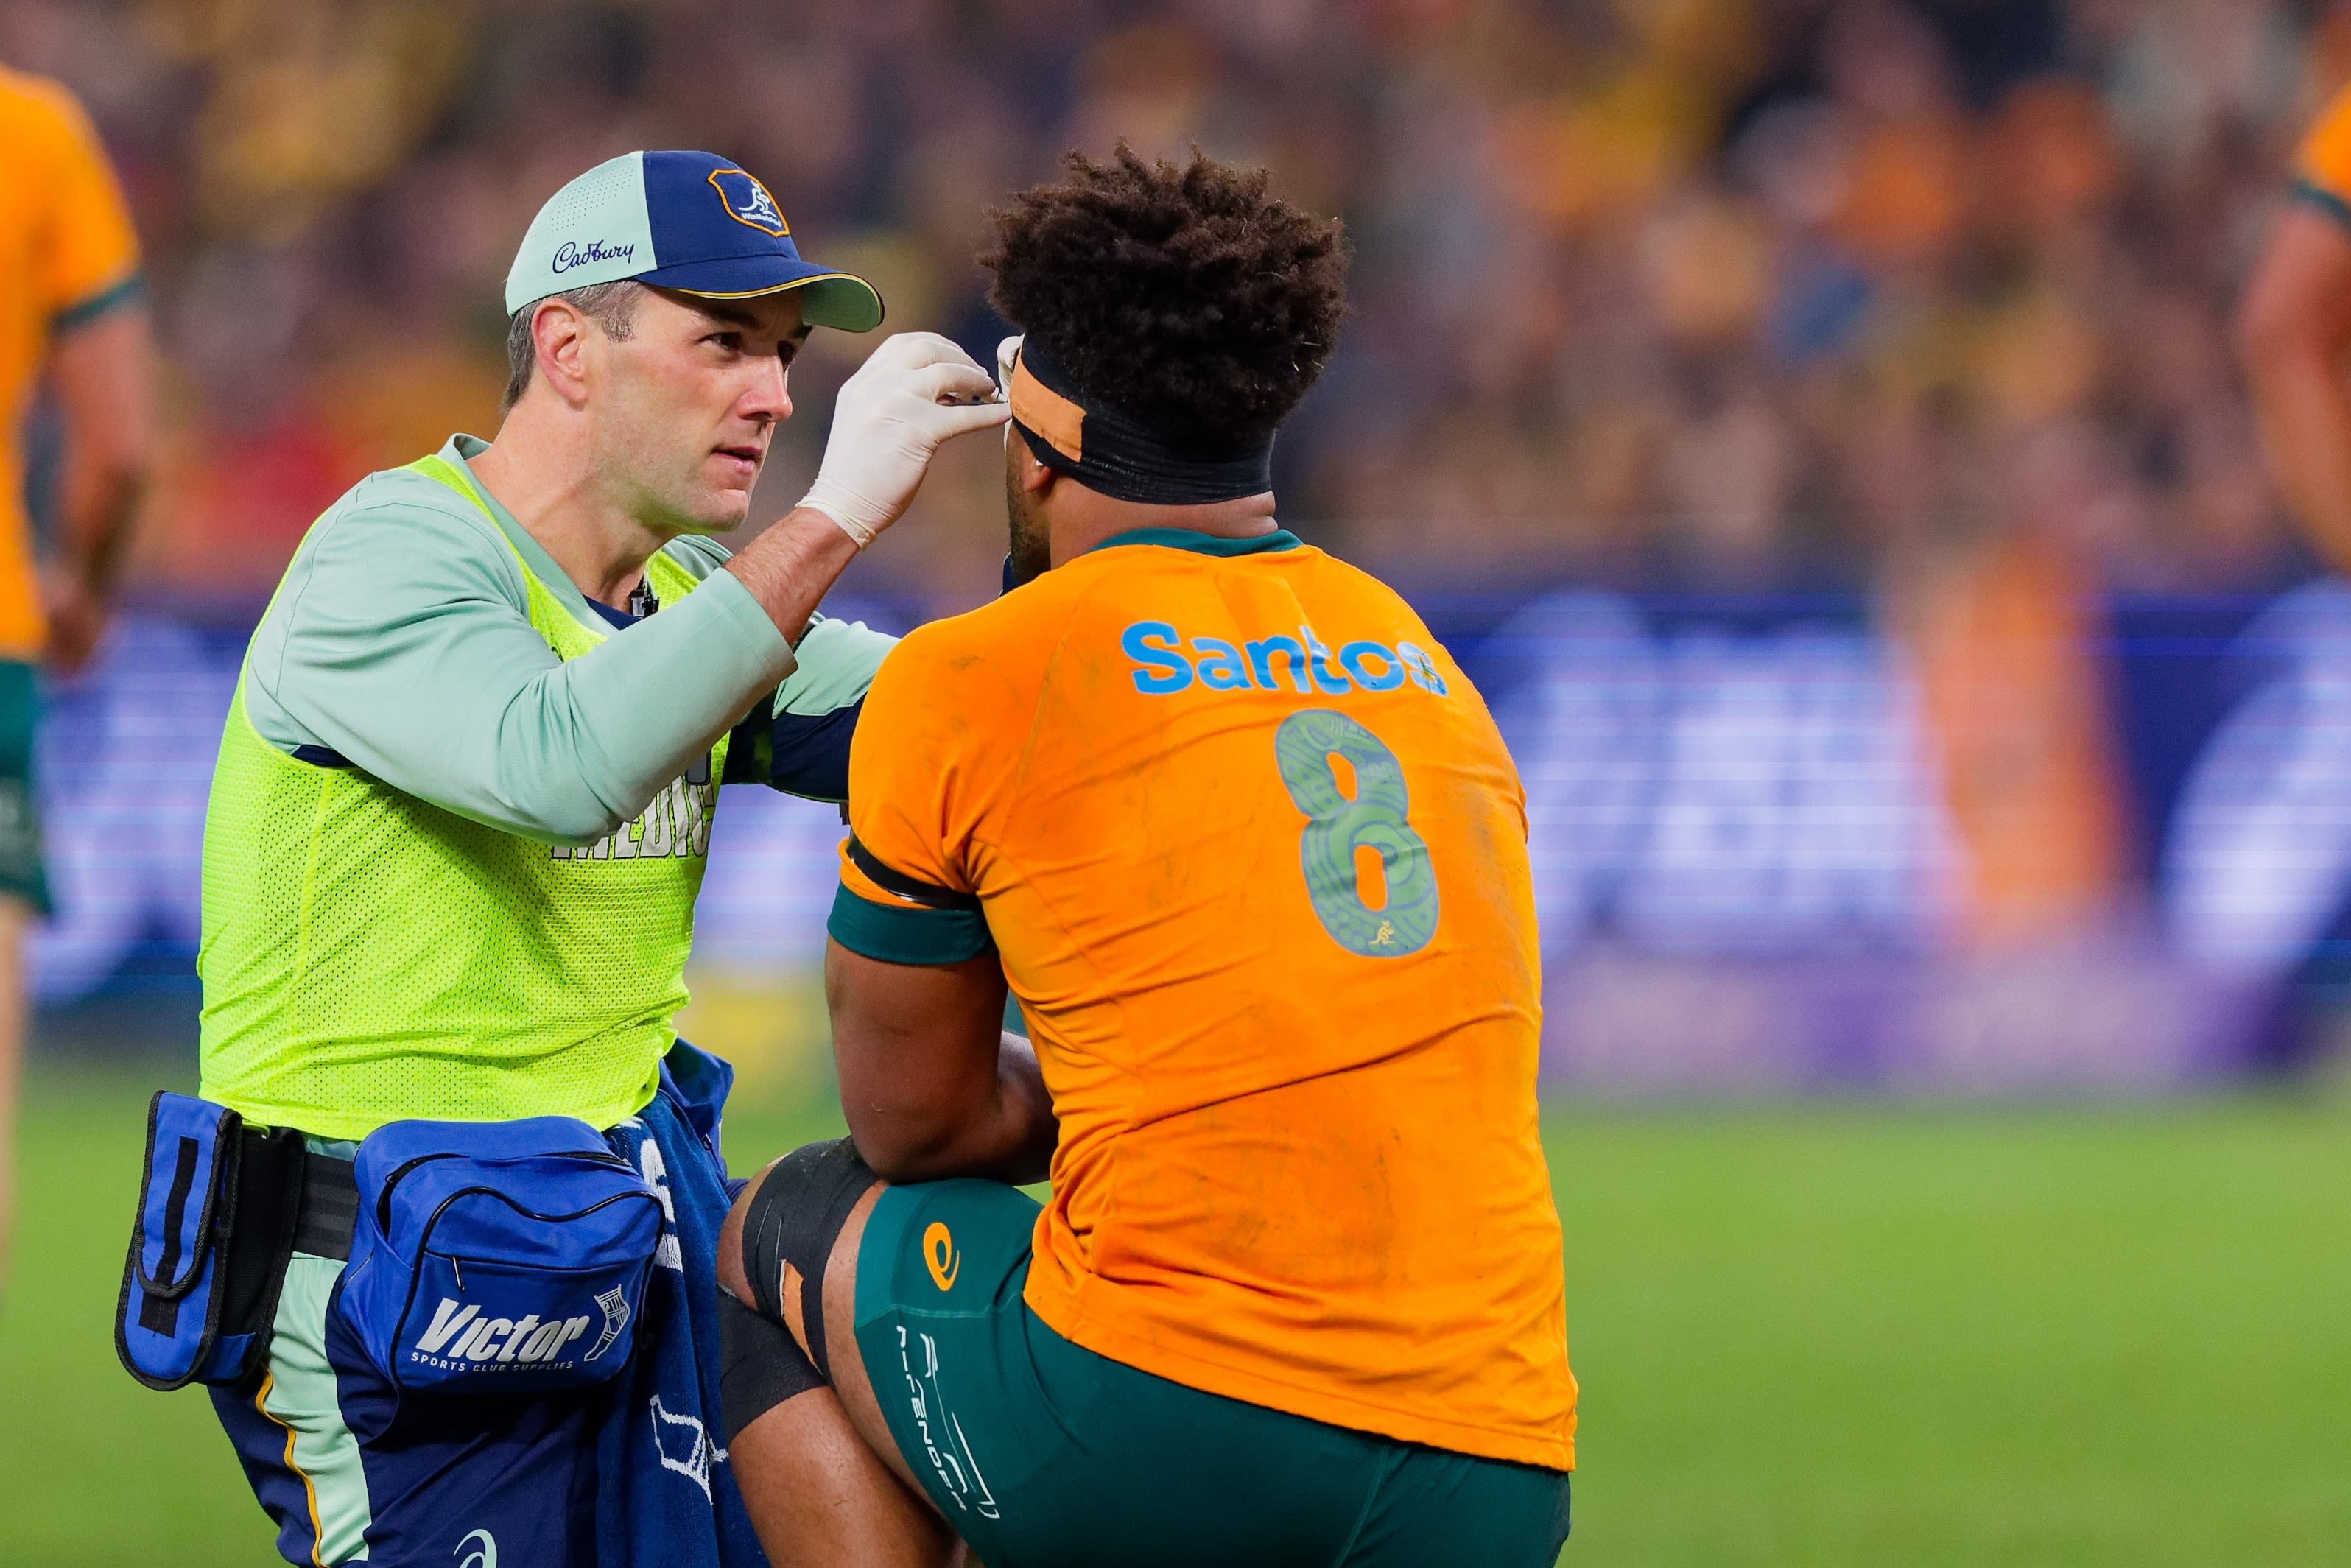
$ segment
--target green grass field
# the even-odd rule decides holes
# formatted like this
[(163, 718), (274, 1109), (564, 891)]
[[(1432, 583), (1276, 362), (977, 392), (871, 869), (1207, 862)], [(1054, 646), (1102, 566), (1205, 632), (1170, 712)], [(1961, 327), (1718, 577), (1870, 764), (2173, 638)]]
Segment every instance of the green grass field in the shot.
[[(1584, 1393), (1575, 1539), (1563, 1561), (1591, 1565), (2157, 1565), (2340, 1568), (2351, 1552), (2351, 1103), (2330, 1097), (2107, 1109), (1907, 1110), (1847, 1105), (1708, 1112), (1561, 1112), (1548, 1132), (1568, 1245), (1570, 1331)], [(16, 1283), (0, 1316), (0, 1565), (253, 1564), (274, 1562), (267, 1531), (198, 1392), (148, 1394), (114, 1365), (109, 1328), (137, 1161), (142, 1082), (50, 1070), (28, 1086)], [(737, 1109), (728, 1132), (738, 1166), (823, 1129), (821, 1112)]]

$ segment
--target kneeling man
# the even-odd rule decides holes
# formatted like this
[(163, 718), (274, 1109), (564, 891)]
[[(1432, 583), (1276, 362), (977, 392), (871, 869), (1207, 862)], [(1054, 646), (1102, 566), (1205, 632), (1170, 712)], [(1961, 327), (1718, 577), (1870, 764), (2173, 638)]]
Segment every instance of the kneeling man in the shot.
[[(734, 1296), (726, 1392), (732, 1465), (777, 1564), (944, 1563), (964, 1543), (989, 1568), (1090, 1564), (1550, 1565), (1566, 1534), (1576, 1389), (1566, 1361), (1560, 1232), (1537, 1129), (1539, 969), (1520, 784), (1482, 699), (1397, 594), (1278, 527), (1268, 470), (1272, 434), (1322, 369), (1344, 309), (1342, 236), (1266, 194), (1264, 178), (1210, 162), (1147, 165), (1125, 152), (1019, 195), (998, 218), (994, 301), (1026, 335), (1006, 345), (1013, 591), (983, 609), (917, 630), (883, 660), (857, 731), (827, 980), (849, 1139), (788, 1155), (743, 1194), (719, 1245), (721, 1281)], [(835, 1398), (875, 1459), (863, 1487), (842, 1488)], [(1035, 1044), (999, 1032), (1008, 977)], [(1043, 1207), (1016, 1186), (1051, 1176)]]

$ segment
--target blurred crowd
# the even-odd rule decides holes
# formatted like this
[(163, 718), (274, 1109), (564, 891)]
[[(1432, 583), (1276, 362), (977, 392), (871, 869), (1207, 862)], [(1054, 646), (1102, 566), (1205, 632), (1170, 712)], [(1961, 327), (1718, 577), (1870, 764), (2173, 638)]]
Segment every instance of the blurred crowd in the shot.
[[(699, 0), (0, 0), (0, 60), (64, 78), (85, 98), (120, 162), (143, 234), (172, 376), (172, 455), (140, 549), (148, 579), (210, 591), (266, 590), (309, 518), (357, 475), (496, 424), (503, 273), (528, 215), (569, 174), (632, 146), (697, 145), (735, 156), (770, 183), (810, 255), (874, 277), (899, 327), (937, 327), (986, 357), (998, 332), (975, 262), (988, 204), (1074, 149), (1210, 153), (1266, 165), (1296, 202), (1344, 217), (1357, 250), (1354, 315), (1338, 358), (1278, 451), (1284, 512), (1320, 541), (1388, 569), (1478, 577), (1555, 571), (1711, 588), (1867, 583), (1991, 547), (2002, 570), (2133, 591), (2268, 586), (2294, 568), (2230, 358), (2225, 320), (2304, 123), (2351, 68), (2351, 6), (2288, 0), (808, 0), (766, 6)], [(980, 592), (1001, 549), (994, 455), (959, 453), (869, 570), (954, 598)], [(794, 371), (800, 404), (760, 497), (773, 516), (811, 473), (832, 388), (864, 346), (835, 340)]]

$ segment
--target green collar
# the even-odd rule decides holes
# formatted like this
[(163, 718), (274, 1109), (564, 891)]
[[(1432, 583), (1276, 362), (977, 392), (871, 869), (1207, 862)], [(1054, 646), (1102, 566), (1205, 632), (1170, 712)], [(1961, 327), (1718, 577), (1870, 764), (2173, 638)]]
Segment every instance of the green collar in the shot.
[(1120, 532), (1102, 540), (1085, 553), (1123, 546), (1145, 545), (1164, 547), (1219, 557), (1234, 557), (1300, 549), (1302, 541), (1286, 529), (1278, 528), (1270, 534), (1241, 538), (1214, 537), (1193, 529), (1166, 528), (1144, 528)]

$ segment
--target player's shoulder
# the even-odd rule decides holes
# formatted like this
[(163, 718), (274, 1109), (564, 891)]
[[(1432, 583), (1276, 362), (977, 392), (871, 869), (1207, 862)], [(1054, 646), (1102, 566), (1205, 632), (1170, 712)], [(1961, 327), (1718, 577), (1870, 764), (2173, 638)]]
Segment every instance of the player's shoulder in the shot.
[(953, 676), (987, 666), (1003, 674), (1020, 665), (1037, 662), (1037, 652), (1052, 638), (1053, 628), (1067, 619), (1061, 594), (1050, 575), (973, 610), (925, 622), (905, 634), (889, 653), (884, 664), (903, 672), (919, 669), (936, 676)]
[(0, 66), (0, 120), (13, 135), (31, 134), (58, 140), (78, 137), (88, 123), (88, 116), (78, 99), (63, 82)]
[(1417, 622), (1418, 617), (1404, 596), (1388, 582), (1373, 572), (1315, 546), (1303, 545), (1295, 552), (1299, 569), (1332, 591), (1383, 604)]
[(1045, 658), (1091, 591), (1082, 574), (1065, 567), (1050, 571), (967, 612), (930, 622), (910, 632), (901, 644), (914, 644), (913, 658), (950, 661), (980, 658), (1017, 663)]
[(1083, 598), (1080, 587), (1057, 570), (973, 610), (921, 624), (887, 649), (874, 674), (869, 713), (911, 704), (986, 724), (1031, 705), (1070, 624), (1073, 604)]
[(5, 145), (17, 172), (39, 176), (43, 188), (61, 182), (71, 189), (70, 171), (87, 162), (99, 141), (95, 128), (79, 99), (60, 81), (0, 68), (0, 145)]

